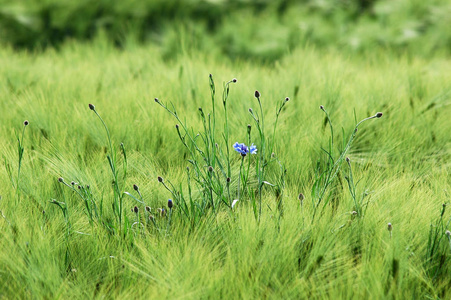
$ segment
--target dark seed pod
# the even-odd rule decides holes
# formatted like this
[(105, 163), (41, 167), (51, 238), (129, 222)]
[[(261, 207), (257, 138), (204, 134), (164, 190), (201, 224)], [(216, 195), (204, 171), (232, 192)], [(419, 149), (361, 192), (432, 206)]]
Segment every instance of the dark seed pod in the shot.
[(95, 106), (93, 104), (89, 104), (90, 111), (91, 110), (95, 111), (93, 110), (95, 110)]

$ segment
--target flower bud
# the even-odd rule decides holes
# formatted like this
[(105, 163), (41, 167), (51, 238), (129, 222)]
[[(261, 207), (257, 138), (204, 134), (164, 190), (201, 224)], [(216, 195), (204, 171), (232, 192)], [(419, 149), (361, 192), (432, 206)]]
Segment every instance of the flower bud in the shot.
[(58, 181), (62, 183), (63, 181), (64, 183), (64, 180), (61, 176), (60, 178), (59, 176)]
[(378, 118), (381, 118), (383, 114), (382, 112), (378, 112), (378, 114), (377, 112), (375, 116)]
[(249, 135), (251, 131), (251, 127), (252, 128), (250, 124), (247, 125), (247, 131)]
[(157, 103), (159, 103), (159, 99), (158, 98), (154, 98), (154, 101)]
[(256, 99), (260, 98), (261, 95), (259, 91), (257, 89), (254, 94), (255, 98), (258, 98)]
[(139, 211), (138, 207), (136, 205), (133, 209), (134, 213), (136, 213), (136, 215)]
[(163, 181), (163, 178), (160, 176), (157, 177), (157, 178), (160, 183), (164, 182)]
[(302, 202), (305, 198), (306, 197), (302, 194), (304, 193), (300, 193), (298, 196), (298, 200)]
[(320, 105), (320, 109), (324, 111), (324, 106), (322, 105)]
[(209, 165), (208, 170), (210, 173), (213, 172), (213, 168), (214, 167), (210, 166)]
[(93, 104), (89, 104), (90, 111), (91, 110), (95, 111), (93, 110), (95, 110), (95, 106)]
[(135, 184), (134, 183), (133, 188), (136, 192), (137, 191), (139, 190), (139, 187)]
[(447, 230), (445, 231), (445, 235), (449, 238), (451, 238), (451, 231)]
[(236, 83), (237, 81), (236, 77), (235, 79), (234, 77), (232, 80), (233, 83)]
[(231, 178), (229, 177), (228, 178), (227, 176), (226, 181), (228, 184), (231, 182)]
[(151, 211), (151, 207), (147, 206), (146, 205), (145, 210), (150, 213)]
[(291, 99), (288, 97), (287, 97), (285, 98), (285, 102), (287, 102)]
[(27, 120), (26, 119), (23, 123), (25, 127), (26, 126), (29, 125), (29, 121)]
[(168, 208), (171, 209), (172, 209), (173, 205), (173, 203), (172, 199), (169, 199), (168, 202)]
[(387, 225), (388, 232), (389, 230), (391, 233), (392, 229), (392, 225), (393, 224), (389, 223)]

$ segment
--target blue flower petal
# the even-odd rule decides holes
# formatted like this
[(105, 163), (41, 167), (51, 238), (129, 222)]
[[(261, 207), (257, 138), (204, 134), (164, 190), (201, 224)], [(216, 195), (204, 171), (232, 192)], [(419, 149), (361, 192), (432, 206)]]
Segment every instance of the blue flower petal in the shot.
[(257, 154), (257, 148), (253, 143), (250, 147), (249, 152), (252, 154)]
[(240, 151), (241, 148), (239, 143), (237, 141), (233, 146), (233, 147), (237, 152), (241, 152)]

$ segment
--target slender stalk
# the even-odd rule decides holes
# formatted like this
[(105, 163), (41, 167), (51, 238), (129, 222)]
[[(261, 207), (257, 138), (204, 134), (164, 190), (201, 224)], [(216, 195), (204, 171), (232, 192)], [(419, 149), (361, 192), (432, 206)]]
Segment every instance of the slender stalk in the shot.
[(238, 186), (238, 200), (240, 200), (240, 187), (241, 177), (242, 171), (244, 160), (244, 156), (242, 156), (242, 158), (241, 162), (239, 175)]

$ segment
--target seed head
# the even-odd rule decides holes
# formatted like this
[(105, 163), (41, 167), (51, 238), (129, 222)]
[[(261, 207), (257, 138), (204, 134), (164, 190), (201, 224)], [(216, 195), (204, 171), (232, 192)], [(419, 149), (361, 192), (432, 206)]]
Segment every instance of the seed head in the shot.
[(136, 205), (133, 209), (134, 213), (136, 213), (136, 215), (139, 211), (139, 209)]
[(209, 172), (213, 172), (213, 167), (211, 166), (209, 166), (208, 169)]
[(151, 211), (151, 207), (147, 206), (146, 205), (145, 210), (150, 213)]
[(178, 131), (179, 128), (179, 124), (176, 124), (175, 127)]
[(377, 112), (375, 116), (378, 118), (381, 118), (383, 114), (382, 112), (378, 112), (378, 114)]
[(26, 119), (23, 123), (25, 127), (26, 126), (29, 125), (29, 121), (27, 120)]
[(304, 193), (300, 193), (298, 196), (298, 200), (302, 202), (305, 198), (306, 197), (302, 194)]
[(74, 180), (73, 182), (72, 180), (71, 185), (74, 186), (75, 184)]
[(231, 182), (231, 178), (229, 177), (227, 177), (226, 180), (227, 183), (230, 183)]
[(451, 238), (451, 231), (447, 230), (445, 231), (445, 235), (449, 238)]
[(160, 176), (157, 177), (157, 178), (160, 183), (164, 182), (163, 181), (163, 178)]
[(252, 108), (249, 108), (249, 111), (252, 115), (253, 111)]
[(78, 189), (80, 189), (81, 191), (82, 186), (80, 185), (79, 184)]
[(324, 111), (324, 106), (322, 105), (320, 105), (320, 109)]
[(63, 181), (64, 183), (64, 180), (61, 176), (60, 178), (59, 176), (58, 181), (62, 183)]
[(247, 125), (247, 129), (248, 135), (251, 131), (251, 127), (252, 128), (250, 124)]
[(157, 103), (159, 103), (159, 99), (158, 98), (154, 98), (154, 101)]
[(95, 106), (93, 104), (89, 104), (89, 109), (94, 111), (95, 110)]
[(346, 157), (346, 162), (348, 162), (349, 164), (350, 161), (349, 157)]
[(233, 83), (236, 83), (237, 81), (236, 77), (235, 79), (234, 77), (232, 80)]
[(171, 209), (172, 209), (173, 205), (173, 203), (172, 199), (168, 199), (168, 208)]
[(258, 98), (256, 99), (260, 98), (261, 95), (259, 91), (257, 89), (254, 94), (255, 98)]
[(389, 223), (387, 225), (388, 232), (389, 230), (391, 233), (392, 229), (392, 225), (393, 224)]
[(137, 191), (139, 190), (139, 187), (135, 184), (134, 183), (133, 188), (136, 192)]
[(287, 102), (291, 99), (288, 97), (287, 97), (285, 98), (285, 102)]

